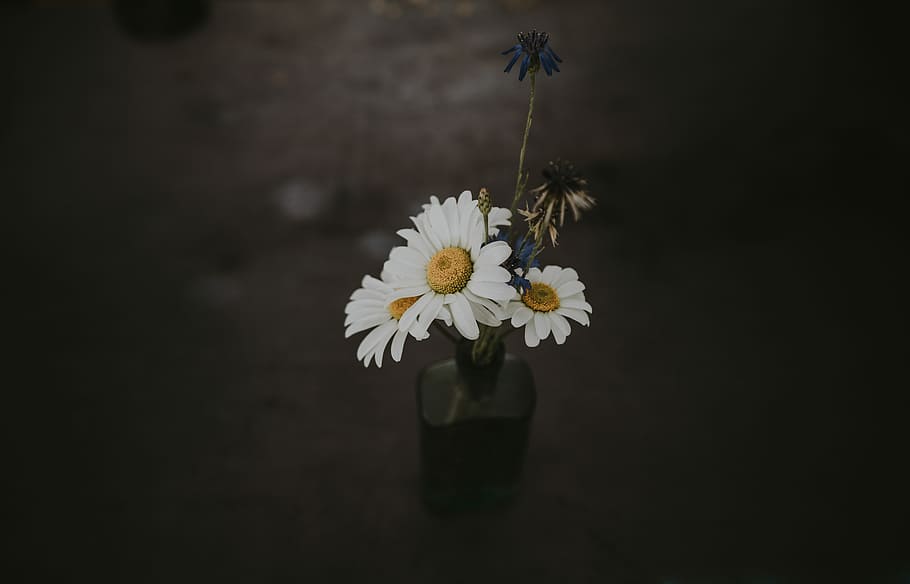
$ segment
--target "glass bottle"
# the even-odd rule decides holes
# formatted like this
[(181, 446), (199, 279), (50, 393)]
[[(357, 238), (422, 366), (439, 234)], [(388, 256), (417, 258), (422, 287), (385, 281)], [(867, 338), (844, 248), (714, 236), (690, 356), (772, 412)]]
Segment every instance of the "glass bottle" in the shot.
[(536, 402), (536, 393), (531, 369), (523, 359), (507, 353), (501, 340), (490, 365), (476, 366), (471, 359), (472, 341), (461, 340), (457, 345), (455, 358), (432, 364), (421, 371), (418, 378), (417, 401), (420, 437), (421, 484), (424, 501), (432, 510), (443, 511), (496, 506), (508, 502), (516, 493), (526, 453), (530, 425)]

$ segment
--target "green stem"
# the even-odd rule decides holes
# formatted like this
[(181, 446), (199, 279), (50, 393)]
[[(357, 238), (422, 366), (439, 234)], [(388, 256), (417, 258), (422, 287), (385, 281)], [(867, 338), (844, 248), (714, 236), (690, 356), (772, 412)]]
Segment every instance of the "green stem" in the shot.
[(472, 362), (479, 365), (483, 361), (482, 357), (485, 357), (486, 348), (488, 344), (488, 339), (490, 335), (490, 327), (483, 327), (480, 332), (479, 336), (472, 347)]
[[(536, 81), (536, 69), (532, 68), (529, 72), (530, 78), (530, 91), (528, 111), (520, 152), (515, 192), (511, 207), (512, 219), (513, 225), (515, 220), (515, 215), (519, 201), (524, 190), (524, 183), (523, 179), (524, 173), (524, 164), (527, 142), (533, 118), (532, 114), (534, 105)], [(512, 229), (513, 238), (516, 230)]]

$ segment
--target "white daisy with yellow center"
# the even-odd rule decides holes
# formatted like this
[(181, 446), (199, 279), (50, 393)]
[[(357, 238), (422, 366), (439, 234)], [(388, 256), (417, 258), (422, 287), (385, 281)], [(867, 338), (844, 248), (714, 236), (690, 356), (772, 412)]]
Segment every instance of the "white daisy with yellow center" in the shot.
[(387, 274), (383, 273), (380, 280), (368, 275), (363, 278), (361, 287), (354, 292), (345, 308), (345, 338), (366, 330), (372, 329), (360, 343), (356, 355), (367, 367), (372, 359), (377, 367), (381, 367), (385, 350), (391, 339), (391, 356), (397, 363), (401, 360), (404, 342), (409, 334), (419, 341), (428, 337), (426, 330), (419, 331), (416, 323), (408, 329), (399, 329), (399, 321), (404, 313), (417, 301), (417, 297), (395, 297), (394, 289), (388, 282), (389, 278)]
[[(450, 318), (461, 335), (468, 339), (477, 339), (479, 335), (478, 322), (491, 326), (499, 326), (506, 314), (500, 304), (513, 296), (515, 290), (508, 285), (511, 275), (500, 264), (512, 254), (507, 242), (499, 241), (484, 245), (487, 238), (484, 233), (483, 217), (469, 191), (464, 191), (457, 200), (451, 196), (442, 203), (433, 196), (424, 213), (412, 218), (416, 228), (397, 231), (407, 242), (407, 246), (394, 247), (384, 267), (396, 289), (395, 297), (418, 297), (397, 323), (400, 330), (410, 330), (416, 321), (418, 334), (425, 332), (434, 319), (441, 316)], [(507, 216), (496, 220), (508, 220)]]
[(586, 287), (578, 279), (578, 273), (573, 269), (550, 265), (545, 267), (543, 271), (538, 268), (531, 268), (525, 276), (532, 286), (521, 296), (514, 294), (507, 307), (507, 312), (514, 327), (525, 327), (525, 341), (528, 347), (535, 347), (552, 332), (557, 344), (563, 344), (572, 330), (567, 318), (586, 326), (590, 324), (588, 314), (594, 310), (585, 299), (583, 291)]

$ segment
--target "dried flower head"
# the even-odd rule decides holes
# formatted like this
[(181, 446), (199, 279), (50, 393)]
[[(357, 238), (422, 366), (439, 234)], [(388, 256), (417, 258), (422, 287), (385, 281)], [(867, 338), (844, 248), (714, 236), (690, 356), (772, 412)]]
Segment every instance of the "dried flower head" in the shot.
[(552, 71), (560, 71), (557, 63), (563, 61), (548, 45), (549, 37), (548, 33), (533, 30), (529, 33), (519, 32), (517, 36), (518, 43), (502, 53), (504, 55), (515, 52), (504, 70), (505, 73), (509, 73), (516, 62), (524, 55), (519, 72), (519, 81), (523, 80), (528, 70), (537, 71), (542, 66), (548, 76), (552, 75)]
[(536, 235), (541, 213), (538, 211), (529, 209), (526, 204), (525, 209), (517, 209), (518, 213), (523, 216), (528, 224), (528, 229), (534, 234)]
[(558, 160), (550, 161), (542, 173), (545, 179), (544, 183), (529, 192), (536, 196), (531, 210), (543, 214), (541, 222), (549, 227), (551, 238), (555, 244), (555, 235), (557, 223), (560, 228), (564, 223), (567, 207), (571, 210), (574, 220), (579, 220), (582, 211), (594, 207), (595, 201), (587, 191), (587, 180), (580, 176), (571, 162)]
[(535, 241), (541, 239), (545, 228), (551, 239), (553, 246), (557, 246), (557, 241), (558, 231), (548, 215), (544, 215), (543, 210), (533, 210), (527, 208), (523, 210), (518, 208), (518, 213), (525, 217), (525, 220), (528, 224), (528, 228), (529, 232)]

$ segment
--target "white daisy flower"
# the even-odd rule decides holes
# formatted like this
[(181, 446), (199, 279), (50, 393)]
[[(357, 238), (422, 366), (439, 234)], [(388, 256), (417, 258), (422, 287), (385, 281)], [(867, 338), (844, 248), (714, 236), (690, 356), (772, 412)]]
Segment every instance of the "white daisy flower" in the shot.
[(388, 282), (389, 278), (387, 274), (383, 273), (380, 280), (368, 275), (362, 279), (362, 287), (356, 290), (350, 297), (351, 301), (345, 306), (345, 338), (368, 329), (373, 329), (360, 343), (356, 355), (367, 367), (372, 359), (377, 367), (381, 367), (385, 350), (391, 339), (391, 356), (396, 362), (400, 362), (405, 339), (409, 333), (417, 340), (423, 340), (429, 336), (426, 330), (419, 331), (416, 323), (408, 329), (399, 329), (399, 321), (403, 314), (417, 301), (419, 297), (403, 297), (395, 298), (394, 289)]
[(467, 339), (477, 339), (479, 335), (478, 322), (491, 326), (499, 326), (505, 316), (504, 309), (497, 303), (511, 299), (515, 290), (508, 285), (510, 273), (499, 265), (512, 254), (507, 242), (499, 241), (485, 245), (483, 218), (469, 191), (464, 191), (457, 200), (451, 196), (441, 203), (433, 196), (425, 212), (411, 218), (416, 228), (397, 231), (408, 243), (393, 249), (384, 267), (394, 282), (397, 297), (419, 297), (398, 322), (399, 330), (410, 330), (416, 320), (418, 333), (424, 332), (434, 319), (448, 311), (457, 330)]
[(519, 297), (516, 293), (506, 309), (515, 328), (525, 326), (525, 341), (528, 347), (535, 347), (552, 332), (557, 344), (563, 344), (571, 331), (567, 317), (585, 326), (590, 324), (588, 313), (594, 311), (585, 298), (583, 291), (586, 287), (578, 279), (578, 273), (573, 269), (549, 265), (542, 271), (538, 268), (531, 268), (526, 275), (532, 287)]

